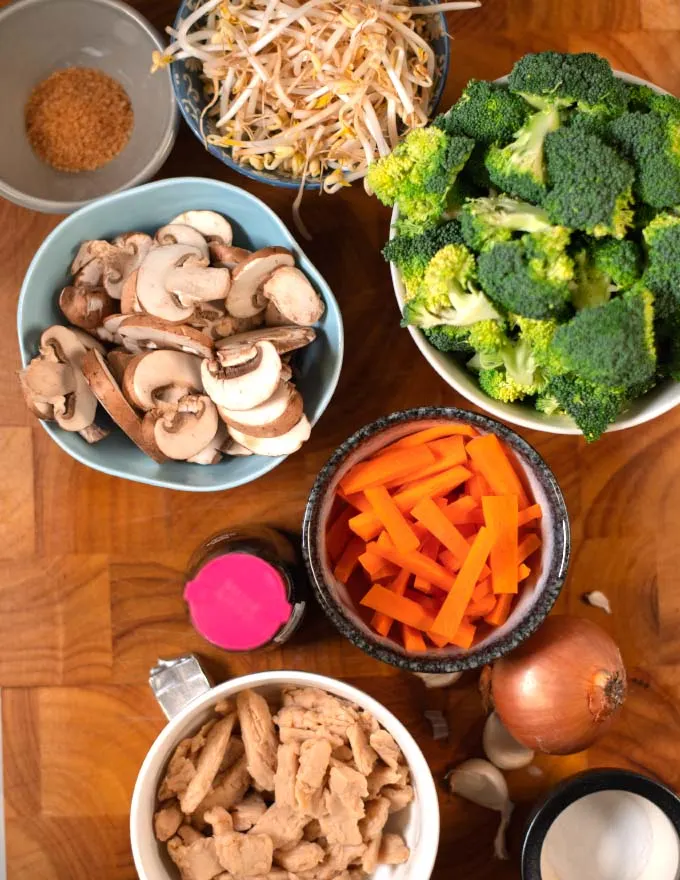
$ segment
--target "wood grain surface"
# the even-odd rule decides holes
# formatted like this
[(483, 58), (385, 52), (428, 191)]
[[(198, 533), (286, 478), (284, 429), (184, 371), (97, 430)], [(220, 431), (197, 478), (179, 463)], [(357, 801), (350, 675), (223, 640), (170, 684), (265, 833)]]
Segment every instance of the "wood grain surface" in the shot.
[[(400, 326), (387, 268), (378, 253), (388, 230), (388, 212), (356, 186), (330, 198), (307, 194), (302, 209), (315, 238), (305, 249), (331, 285), (343, 310), (346, 336), (345, 361), (337, 394), (306, 447), (256, 484), (212, 496), (179, 493), (133, 484), (86, 469), (63, 453), (25, 411), (14, 375), (19, 365), (14, 315), (21, 281), (37, 246), (61, 218), (32, 213), (0, 200), (0, 317), (2, 404), (0, 411), (0, 680), (2, 691), (8, 874), (11, 880), (124, 880), (135, 877), (127, 831), (129, 803), (138, 768), (164, 721), (147, 685), (148, 670), (156, 659), (195, 650), (217, 681), (254, 670), (288, 668), (318, 671), (353, 682), (383, 702), (415, 733), (439, 782), (452, 764), (480, 753), (481, 710), (472, 673), (448, 691), (427, 692), (417, 679), (369, 659), (338, 635), (315, 608), (295, 643), (273, 653), (232, 658), (204, 644), (188, 625), (181, 594), (185, 565), (194, 547), (215, 530), (240, 523), (270, 523), (296, 532), (313, 478), (338, 443), (366, 422), (396, 409), (423, 404), (467, 405), (428, 366)], [(680, 502), (679, 409), (643, 427), (608, 435), (590, 447), (582, 439), (520, 431), (544, 456), (564, 489), (573, 528), (573, 564), (558, 607), (595, 620), (613, 634), (621, 646), (631, 679), (630, 697), (615, 729), (587, 754), (539, 760), (544, 775), (511, 774), (512, 795), (519, 803), (511, 828), (511, 861), (500, 864), (491, 857), (496, 815), (441, 792), (442, 838), (435, 879), (506, 880), (519, 877), (518, 847), (523, 819), (535, 798), (559, 779), (587, 766), (613, 765), (640, 770), (680, 789)], [(548, 49), (600, 52), (617, 67), (680, 94), (680, 4), (673, 0), (486, 0), (483, 9), (451, 15), (452, 67), (443, 106), (453, 102), (468, 79), (502, 76), (524, 52)], [(177, 145), (161, 176), (198, 174), (246, 186), (290, 224), (291, 192), (250, 183), (211, 158), (182, 124)], [(175, 17), (171, 0), (139, 0), (134, 4), (161, 29)], [(433, 742), (424, 710), (441, 708), (449, 718), (450, 741)], [(614, 612), (612, 617), (582, 604), (580, 594), (596, 587), (608, 593)]]

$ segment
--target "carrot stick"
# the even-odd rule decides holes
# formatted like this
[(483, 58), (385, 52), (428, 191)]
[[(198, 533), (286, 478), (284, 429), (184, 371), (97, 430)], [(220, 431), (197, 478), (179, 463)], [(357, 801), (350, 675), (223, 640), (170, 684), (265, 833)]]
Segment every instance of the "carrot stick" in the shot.
[(398, 476), (404, 476), (434, 462), (436, 457), (427, 446), (422, 445), (414, 449), (390, 451), (380, 454), (372, 459), (360, 462), (352, 468), (339, 482), (343, 492), (347, 495), (363, 490), (368, 487), (382, 483)]
[(479, 471), (488, 482), (493, 494), (500, 495), (517, 495), (520, 509), (528, 507), (528, 500), (521, 482), (511, 463), (506, 452), (497, 436), (492, 433), (472, 439), (467, 445), (467, 452)]
[[(379, 612), (375, 612), (371, 620), (371, 626), (380, 635), (387, 637), (394, 621), (392, 617)], [(401, 569), (396, 576), (386, 587), (392, 592), (400, 596), (404, 596), (411, 574)]]
[[(428, 478), (420, 482), (414, 483), (393, 496), (394, 503), (402, 513), (409, 511), (422, 499), (426, 497), (434, 498), (446, 495), (470, 477), (471, 473), (467, 468), (459, 466)], [(381, 529), (381, 524), (378, 518), (372, 513), (361, 513), (349, 519), (349, 528), (367, 542), (373, 540), (379, 533)]]
[(420, 540), (412, 529), (384, 486), (368, 487), (364, 493), (374, 513), (379, 520), (397, 548), (401, 552), (408, 552), (412, 550), (417, 550), (420, 546)]
[[(461, 440), (460, 449), (445, 456), (437, 458), (434, 462), (418, 469), (404, 476), (397, 477), (389, 480), (384, 484), (388, 488), (394, 488), (402, 485), (407, 486), (411, 483), (428, 477), (467, 462), (467, 457), (462, 442), (462, 438), (459, 437), (454, 439)], [(432, 444), (427, 447), (432, 449)]]
[[(360, 512), (367, 512), (371, 511), (371, 507), (363, 492), (357, 492), (343, 497), (347, 503)], [(355, 515), (353, 512), (351, 516)]]
[[(432, 535), (428, 535), (424, 540), (420, 552), (425, 556), (433, 561), (437, 559), (440, 545), (438, 539)], [(415, 589), (427, 594), (431, 594), (433, 589), (432, 585), (429, 581), (422, 577), (416, 575), (413, 585)]]
[(472, 477), (466, 482), (467, 490), (471, 497), (479, 504), (483, 496), (493, 494), (488, 483), (482, 475), (478, 473), (474, 473)]
[(494, 594), (490, 593), (485, 596), (476, 600), (474, 599), (469, 603), (465, 612), (466, 616), (471, 618), (476, 617), (484, 617), (489, 614), (494, 610), (496, 603), (496, 598)]
[(534, 520), (541, 519), (542, 515), (542, 510), (539, 504), (534, 504), (520, 511), (518, 518), (518, 526), (521, 527)]
[(503, 624), (508, 618), (514, 597), (514, 594), (502, 594), (497, 597), (495, 607), (491, 613), (485, 616), (484, 621), (490, 625), (497, 627)]
[[(444, 568), (454, 574), (458, 573), (460, 569), (457, 559), (449, 550), (444, 550), (439, 553), (438, 560)], [(491, 572), (488, 566), (484, 565), (480, 573), (479, 580), (483, 581), (487, 579), (491, 576)]]
[(394, 548), (374, 543), (370, 543), (367, 548), (369, 550), (417, 576), (419, 575), (431, 583), (447, 591), (451, 589), (454, 579), (444, 568), (418, 551), (414, 551), (407, 554), (401, 554)]
[(527, 566), (522, 563), (518, 568), (518, 583), (528, 578), (531, 573), (531, 569)]
[(395, 577), (399, 570), (399, 568), (367, 550), (359, 556), (359, 562), (370, 577), (371, 581), (375, 581), (387, 577)]
[(476, 510), (477, 506), (477, 502), (469, 495), (465, 495), (443, 508), (444, 515), (453, 525), (460, 525), (470, 522), (470, 514)]
[(350, 539), (351, 533), (348, 527), (349, 522), (353, 515), (353, 510), (350, 508), (345, 508), (337, 517), (327, 530), (326, 539), (326, 546), (329, 557), (332, 563), (336, 563), (342, 554)]
[(518, 547), (518, 563), (521, 563), (541, 547), (541, 540), (539, 536), (533, 533), (526, 536)]
[(455, 634), (451, 639), (451, 643), (465, 649), (469, 649), (473, 643), (476, 631), (476, 627), (464, 618)]
[(465, 463), (468, 457), (465, 448), (465, 440), (461, 435), (447, 437), (430, 442), (427, 444), (430, 449), (437, 457), (446, 458), (455, 454), (459, 455), (461, 459), (459, 463)]
[(431, 641), (438, 647), (442, 648), (449, 644), (449, 641), (445, 637), (439, 636), (431, 632), (426, 633), (427, 638)]
[(497, 594), (518, 592), (517, 570), (519, 562), (518, 555), (518, 500), (516, 495), (497, 495), (482, 497), (482, 508), (486, 525), (493, 536), (493, 544), (490, 555), (490, 563), (493, 591)]
[(408, 651), (413, 652), (423, 652), (427, 650), (427, 646), (420, 631), (402, 623), (401, 625), (404, 648)]
[(404, 596), (400, 596), (381, 586), (374, 585), (360, 602), (364, 606), (390, 616), (395, 620), (421, 630), (429, 630), (434, 621), (433, 616), (425, 611), (418, 603)]
[(389, 446), (390, 450), (399, 449), (410, 449), (437, 439), (455, 435), (459, 435), (472, 438), (478, 436), (478, 432), (472, 426), (461, 423), (450, 423), (445, 425), (438, 425), (404, 437)]
[(453, 641), (463, 620), (466, 609), (491, 549), (493, 541), (492, 535), (486, 527), (481, 527), (463, 564), (452, 589), (448, 594), (440, 611), (431, 629), (435, 634), (445, 636)]
[(493, 596), (493, 592), (490, 578), (486, 578), (480, 580), (475, 587), (472, 596), (472, 601), (477, 601), (489, 595)]
[(423, 524), (428, 530), (433, 535), (455, 556), (460, 567), (468, 554), (471, 547), (458, 530), (437, 506), (432, 499), (426, 498), (417, 504), (411, 511), (413, 517)]
[(359, 558), (365, 549), (363, 542), (358, 537), (352, 537), (349, 541), (336, 565), (333, 572), (335, 578), (345, 585), (359, 562)]

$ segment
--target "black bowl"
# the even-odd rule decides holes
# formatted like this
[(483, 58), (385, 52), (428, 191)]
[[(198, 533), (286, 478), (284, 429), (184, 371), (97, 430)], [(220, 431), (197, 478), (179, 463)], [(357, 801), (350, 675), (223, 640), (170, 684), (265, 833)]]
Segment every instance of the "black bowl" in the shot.
[[(361, 428), (338, 448), (320, 472), (312, 488), (304, 515), (302, 537), (303, 556), (315, 594), (327, 615), (343, 635), (372, 657), (409, 671), (439, 673), (466, 670), (482, 666), (512, 651), (538, 628), (555, 603), (565, 579), (570, 553), (570, 526), (564, 498), (555, 477), (537, 451), (512, 430), (487, 416), (451, 407), (425, 407), (393, 413)], [(346, 590), (332, 575), (325, 548), (326, 525), (337, 486), (347, 469), (379, 449), (414, 431), (451, 421), (473, 425), (482, 433), (495, 433), (514, 454), (516, 463), (532, 494), (543, 507), (544, 514), (541, 525), (543, 546), (541, 568), (528, 579), (517, 603), (506, 624), (467, 651), (453, 646), (415, 654), (407, 652), (394, 641), (380, 637), (362, 620)]]

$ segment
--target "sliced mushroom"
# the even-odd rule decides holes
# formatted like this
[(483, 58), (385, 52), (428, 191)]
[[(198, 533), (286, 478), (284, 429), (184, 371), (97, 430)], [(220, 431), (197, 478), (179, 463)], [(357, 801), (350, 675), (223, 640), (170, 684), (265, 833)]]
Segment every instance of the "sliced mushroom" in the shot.
[(162, 246), (172, 244), (188, 244), (198, 249), (207, 262), (210, 258), (210, 253), (206, 239), (198, 230), (191, 226), (179, 223), (172, 223), (163, 227), (156, 232), (155, 238), (156, 242)]
[(199, 232), (210, 242), (218, 242), (225, 245), (232, 245), (233, 235), (231, 224), (221, 215), (216, 212), (205, 210), (191, 210), (182, 213), (170, 221), (171, 224), (184, 224), (192, 227)]
[(152, 237), (146, 233), (140, 232), (128, 232), (120, 235), (113, 239), (113, 244), (118, 247), (132, 254), (135, 259), (136, 264), (135, 268), (138, 268), (144, 258), (154, 245)]
[(223, 422), (219, 421), (217, 430), (215, 435), (211, 442), (201, 451), (187, 460), (192, 463), (204, 465), (210, 465), (219, 463), (223, 456), (222, 448), (228, 440), (228, 434), (226, 426)]
[(323, 301), (302, 271), (292, 266), (283, 266), (275, 271), (263, 284), (262, 293), (277, 310), (288, 322), (304, 326), (310, 326), (318, 322), (324, 314), (325, 308)]
[[(156, 350), (135, 356), (126, 366), (122, 386), (123, 392), (130, 403), (146, 411), (164, 408), (162, 404), (173, 403), (190, 393), (203, 392), (201, 376), (201, 359), (195, 355), (173, 350)], [(168, 399), (161, 392), (171, 388), (177, 389), (177, 393)]]
[(147, 442), (143, 433), (141, 420), (127, 401), (109, 369), (103, 356), (99, 351), (93, 349), (88, 352), (83, 360), (83, 372), (90, 387), (96, 397), (114, 421), (135, 444), (146, 454), (159, 463), (165, 462), (165, 457), (159, 451), (155, 445)]
[(218, 410), (220, 415), (227, 425), (248, 434), (253, 437), (277, 437), (285, 434), (293, 428), (300, 420), (303, 414), (303, 401), (301, 396), (294, 386), (286, 382), (280, 382), (278, 388), (268, 400), (258, 406), (246, 411), (232, 411), (219, 406)]
[(118, 348), (109, 352), (106, 357), (109, 368), (119, 386), (122, 382), (125, 369), (129, 362), (136, 356), (122, 348)]
[(267, 304), (264, 314), (264, 322), (267, 327), (275, 327), (289, 324), (289, 322), (278, 309), (273, 302), (269, 301)]
[(291, 454), (299, 449), (309, 438), (311, 431), (311, 426), (307, 418), (303, 415), (299, 422), (285, 434), (273, 438), (255, 437), (228, 426), (229, 434), (235, 441), (256, 454), (274, 457)]
[(316, 334), (314, 328), (292, 325), (288, 325), (280, 327), (267, 327), (234, 335), (217, 342), (215, 346), (217, 350), (231, 350), (243, 346), (251, 346), (259, 341), (270, 341), (281, 355), (304, 347), (314, 341)]
[(87, 240), (81, 244), (75, 257), (72, 262), (70, 269), (71, 274), (75, 275), (81, 271), (84, 267), (111, 250), (115, 250), (115, 246), (104, 240)]
[(175, 295), (181, 304), (194, 306), (195, 302), (208, 302), (226, 297), (231, 284), (231, 275), (229, 270), (225, 268), (213, 268), (207, 265), (207, 260), (203, 262), (187, 260), (184, 264), (171, 269), (166, 276), (166, 289)]
[(291, 381), (293, 377), (293, 371), (288, 363), (282, 362), (280, 378), (280, 381), (287, 382)]
[(94, 423), (93, 424), (78, 432), (83, 439), (90, 444), (95, 444), (106, 438), (111, 433), (108, 428), (104, 428)]
[(123, 314), (112, 314), (103, 319), (102, 325), (94, 329), (99, 340), (117, 345), (122, 345), (122, 339), (118, 332), (120, 326), (127, 316)]
[(123, 285), (127, 277), (139, 266), (146, 252), (144, 247), (140, 248), (134, 239), (131, 244), (127, 238), (125, 246), (118, 246), (102, 240), (87, 241), (82, 244), (72, 264), (71, 269), (73, 274), (80, 273), (83, 269), (96, 260), (101, 264), (101, 276), (100, 283), (111, 297), (115, 299), (121, 299)]
[(294, 266), (294, 255), (284, 247), (271, 247), (258, 250), (234, 268), (232, 275), (232, 282), (226, 303), (228, 312), (235, 317), (247, 318), (264, 311), (267, 302), (259, 294), (261, 286), (274, 271), (283, 266)]
[(76, 390), (76, 382), (73, 368), (53, 346), (49, 346), (42, 349), (40, 356), (33, 359), (22, 373), (23, 382), (28, 390), (39, 401), (48, 402), (71, 393)]
[(24, 400), (30, 412), (40, 420), (49, 421), (54, 421), (54, 406), (50, 402), (37, 397), (27, 383), (24, 370), (18, 373), (19, 381)]
[(252, 255), (252, 251), (243, 248), (226, 245), (216, 241), (209, 243), (209, 250), (211, 261), (214, 265), (232, 269)]
[(200, 331), (213, 340), (219, 339), (231, 335), (235, 332), (235, 319), (227, 316), (224, 301), (220, 300), (216, 302), (196, 303), (194, 312), (188, 323), (192, 327)]
[(137, 297), (137, 286), (138, 270), (134, 270), (128, 277), (123, 285), (120, 303), (120, 310), (122, 314), (126, 315), (143, 313), (144, 311)]
[(77, 272), (73, 274), (73, 286), (78, 287), (101, 287), (103, 279), (104, 265), (100, 259), (95, 258), (84, 265)]
[(217, 433), (219, 421), (217, 411), (213, 402), (206, 395), (186, 395), (172, 408), (163, 413), (156, 411), (147, 413), (143, 421), (143, 433), (148, 444), (154, 443), (161, 452), (169, 458), (175, 460), (186, 460), (201, 453), (211, 442)]
[(66, 286), (61, 292), (59, 299), (59, 306), (62, 312), (69, 322), (75, 326), (89, 331), (94, 330), (101, 325), (104, 319), (115, 312), (115, 305), (114, 301), (103, 288)]
[(254, 453), (229, 436), (226, 441), (221, 447), (221, 451), (226, 455), (238, 457), (249, 456)]
[(153, 316), (127, 316), (117, 328), (117, 334), (125, 348), (136, 354), (146, 350), (169, 349), (195, 354), (203, 358), (212, 356), (213, 348), (212, 340), (203, 333), (193, 327), (168, 323)]
[(152, 315), (174, 323), (182, 323), (192, 316), (194, 305), (183, 306), (167, 286), (167, 276), (174, 269), (181, 265), (190, 257), (201, 260), (201, 254), (198, 249), (188, 245), (175, 244), (152, 249), (146, 256), (139, 269), (137, 280), (137, 298), (144, 310)]
[(273, 395), (279, 385), (281, 370), (281, 360), (274, 346), (269, 341), (261, 341), (248, 348), (240, 348), (235, 351), (221, 351), (217, 353), (216, 358), (203, 361), (201, 371), (205, 391), (217, 405), (230, 410), (241, 411), (251, 409), (264, 402)]

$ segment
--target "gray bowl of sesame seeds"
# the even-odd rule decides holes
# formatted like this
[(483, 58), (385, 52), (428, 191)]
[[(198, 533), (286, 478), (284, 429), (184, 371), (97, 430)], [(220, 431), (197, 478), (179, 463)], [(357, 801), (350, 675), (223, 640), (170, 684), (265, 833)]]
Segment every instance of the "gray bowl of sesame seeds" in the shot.
[(138, 185), (153, 176), (167, 159), (177, 135), (178, 115), (168, 71), (150, 74), (152, 53), (163, 48), (161, 37), (139, 13), (117, 0), (19, 0), (0, 10), (0, 81), (8, 86), (0, 91), (0, 195), (31, 210), (49, 213), (68, 213), (100, 197)]

